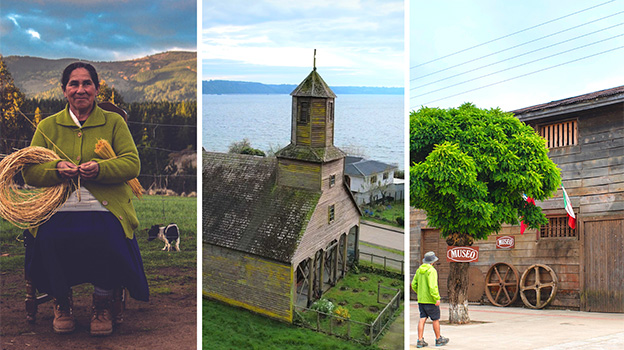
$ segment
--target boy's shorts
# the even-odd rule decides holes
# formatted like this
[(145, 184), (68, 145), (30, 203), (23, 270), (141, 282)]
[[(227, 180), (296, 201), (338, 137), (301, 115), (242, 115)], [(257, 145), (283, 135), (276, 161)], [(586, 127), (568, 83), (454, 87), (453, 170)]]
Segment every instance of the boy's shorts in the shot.
[(440, 319), (440, 308), (434, 304), (423, 304), (419, 303), (420, 318), (425, 318), (429, 317), (432, 321), (435, 321)]

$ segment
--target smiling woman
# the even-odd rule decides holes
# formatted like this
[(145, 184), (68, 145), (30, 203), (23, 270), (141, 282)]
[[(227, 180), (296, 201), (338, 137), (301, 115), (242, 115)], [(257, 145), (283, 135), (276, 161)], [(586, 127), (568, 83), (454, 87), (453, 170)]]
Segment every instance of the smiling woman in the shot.
[[(114, 289), (127, 288), (133, 298), (145, 301), (149, 300), (149, 291), (137, 242), (133, 232), (138, 225), (138, 219), (131, 201), (132, 192), (126, 182), (139, 175), (140, 163), (137, 150), (124, 119), (116, 113), (105, 111), (96, 105), (95, 100), (99, 86), (99, 80), (95, 68), (88, 63), (76, 62), (66, 67), (61, 80), (63, 92), (68, 102), (64, 110), (41, 121), (32, 139), (31, 146), (39, 146), (54, 150), (62, 159), (24, 167), (23, 173), (24, 179), (30, 186), (49, 187), (65, 182), (77, 184), (76, 190), (50, 220), (25, 232), (26, 253), (25, 270), (37, 289), (55, 297), (53, 328), (56, 333), (69, 333), (75, 330), (71, 287), (83, 283), (92, 283), (94, 287), (90, 334), (98, 336), (112, 334), (115, 316), (111, 307)], [(96, 153), (96, 143), (105, 139), (111, 146), (116, 157), (104, 160)]]

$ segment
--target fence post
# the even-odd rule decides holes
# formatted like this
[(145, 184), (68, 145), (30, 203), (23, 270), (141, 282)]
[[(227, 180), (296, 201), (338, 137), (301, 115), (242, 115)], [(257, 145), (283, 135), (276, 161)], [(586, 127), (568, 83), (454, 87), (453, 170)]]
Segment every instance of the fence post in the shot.
[(317, 332), (320, 331), (320, 314), (317, 310), (316, 312), (317, 318)]
[(350, 327), (351, 320), (349, 319), (346, 320), (347, 324), (347, 340), (350, 340), (351, 338), (350, 334), (351, 330), (351, 325)]

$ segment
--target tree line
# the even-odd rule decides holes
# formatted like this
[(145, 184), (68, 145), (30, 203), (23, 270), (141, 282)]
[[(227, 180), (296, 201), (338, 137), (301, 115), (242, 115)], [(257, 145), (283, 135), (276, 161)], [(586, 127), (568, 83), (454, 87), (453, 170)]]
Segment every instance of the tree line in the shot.
[[(197, 101), (170, 102), (166, 101), (125, 103), (119, 92), (103, 83), (98, 94), (98, 101), (111, 101), (128, 113), (128, 126), (139, 151), (141, 162), (141, 175), (139, 179), (145, 189), (152, 187), (170, 189), (178, 193), (196, 191), (196, 168), (189, 159), (188, 155), (197, 151)], [(42, 120), (64, 109), (67, 101), (59, 99), (42, 99), (26, 98), (14, 84), (11, 76), (0, 58), (0, 94), (2, 109), (0, 154), (7, 155), (18, 149), (29, 146), (37, 124)]]

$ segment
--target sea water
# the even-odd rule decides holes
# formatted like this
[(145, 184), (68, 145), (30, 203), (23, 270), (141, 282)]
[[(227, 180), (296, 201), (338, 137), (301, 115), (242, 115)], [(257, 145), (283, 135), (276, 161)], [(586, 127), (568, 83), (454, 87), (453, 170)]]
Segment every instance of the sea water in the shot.
[[(291, 111), (292, 97), (288, 95), (265, 95), (245, 94), (231, 95), (203, 95), (202, 145), (207, 151), (227, 152), (229, 146), (246, 138), (250, 141), (252, 147), (266, 152), (270, 150), (276, 151), (290, 143), (291, 129)], [(335, 126), (334, 144), (347, 153), (396, 165), (403, 170), (404, 148), (404, 114), (403, 95), (354, 95), (338, 95), (335, 101)]]

